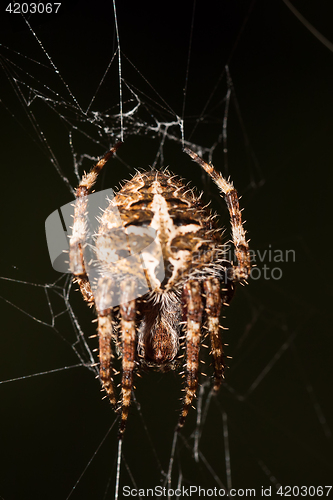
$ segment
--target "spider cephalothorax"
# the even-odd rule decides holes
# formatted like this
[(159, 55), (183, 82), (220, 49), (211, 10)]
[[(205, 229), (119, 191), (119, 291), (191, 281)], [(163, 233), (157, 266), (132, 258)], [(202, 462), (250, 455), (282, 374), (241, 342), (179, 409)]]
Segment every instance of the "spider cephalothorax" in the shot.
[[(84, 254), (87, 236), (87, 198), (100, 170), (119, 147), (119, 142), (89, 173), (84, 175), (77, 189), (73, 231), (70, 241), (70, 266), (85, 300), (91, 305), (95, 304), (98, 317), (100, 376), (102, 384), (114, 408), (117, 409), (117, 399), (113, 381), (114, 369), (112, 365), (114, 343), (122, 359), (121, 398), (119, 408), (121, 412), (120, 437), (124, 433), (130, 404), (134, 373), (138, 365), (145, 365), (163, 371), (173, 368), (180, 362), (180, 348), (185, 345), (185, 396), (178, 426), (182, 427), (196, 393), (198, 382), (199, 352), (204, 329), (209, 334), (214, 368), (214, 391), (219, 389), (224, 371), (223, 350), (219, 321), (221, 306), (230, 302), (236, 282), (245, 282), (250, 272), (249, 249), (242, 223), (237, 193), (231, 184), (191, 150), (184, 150), (208, 172), (223, 193), (231, 217), (232, 237), (238, 266), (225, 259), (225, 246), (222, 241), (222, 232), (210, 210), (201, 204), (200, 197), (167, 170), (139, 172), (123, 186), (100, 217), (98, 233), (94, 237), (94, 255), (98, 270), (94, 288), (89, 281)], [(140, 259), (130, 255), (134, 248)], [(142, 289), (142, 282), (147, 283), (148, 289)]]

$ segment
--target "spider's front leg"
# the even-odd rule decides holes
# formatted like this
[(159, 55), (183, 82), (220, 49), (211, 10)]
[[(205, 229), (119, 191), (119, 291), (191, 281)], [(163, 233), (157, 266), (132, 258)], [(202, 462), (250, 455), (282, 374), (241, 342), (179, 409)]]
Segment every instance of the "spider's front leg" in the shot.
[(88, 200), (88, 196), (91, 192), (92, 188), (96, 182), (98, 175), (105, 164), (115, 153), (122, 143), (118, 142), (110, 151), (106, 153), (102, 159), (92, 168), (88, 174), (84, 174), (76, 191), (76, 197), (73, 226), (69, 246), (69, 253), (70, 269), (79, 285), (82, 295), (89, 305), (93, 305), (94, 301), (94, 297), (90, 285), (86, 272), (84, 261), (83, 252), (87, 234), (87, 227), (86, 216)]
[(122, 380), (121, 384), (122, 388), (121, 407), (121, 420), (119, 432), (120, 439), (121, 439), (125, 431), (131, 399), (131, 395), (133, 384), (133, 375), (135, 366), (136, 338), (135, 317), (136, 319), (136, 301), (134, 298), (136, 284), (134, 278), (125, 280), (121, 284), (121, 302), (120, 306), (121, 322), (122, 356)]
[(196, 281), (190, 281), (184, 284), (184, 296), (185, 308), (187, 316), (186, 337), (186, 366), (185, 364), (186, 379), (185, 396), (183, 406), (178, 425), (178, 428), (183, 427), (189, 409), (196, 394), (198, 383), (199, 356), (201, 336), (201, 331), (203, 307), (201, 296), (200, 282)]
[(232, 238), (235, 249), (235, 254), (237, 259), (238, 265), (233, 267), (233, 274), (232, 278), (236, 281), (241, 282), (246, 282), (251, 270), (251, 261), (249, 247), (242, 221), (241, 211), (239, 205), (239, 201), (237, 192), (232, 184), (223, 177), (221, 173), (217, 172), (214, 167), (206, 162), (194, 152), (188, 148), (184, 148), (184, 152), (186, 153), (207, 172), (222, 192), (229, 211), (232, 230)]

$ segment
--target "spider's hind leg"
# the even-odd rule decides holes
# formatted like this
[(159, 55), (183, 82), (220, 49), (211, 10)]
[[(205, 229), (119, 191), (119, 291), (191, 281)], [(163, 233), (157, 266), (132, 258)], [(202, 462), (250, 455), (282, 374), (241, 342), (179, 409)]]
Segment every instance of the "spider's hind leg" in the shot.
[(216, 392), (219, 390), (223, 376), (224, 371), (223, 350), (223, 345), (220, 334), (220, 328), (219, 321), (221, 306), (220, 281), (215, 277), (204, 282), (203, 285), (206, 297), (206, 303), (207, 325), (211, 346), (211, 353), (214, 363), (214, 389)]
[(187, 313), (186, 340), (186, 363), (185, 367), (186, 379), (185, 395), (182, 412), (179, 419), (178, 428), (183, 427), (189, 409), (196, 394), (198, 383), (199, 356), (201, 337), (201, 331), (203, 307), (201, 293), (200, 283), (197, 281), (190, 281), (184, 284), (184, 293), (185, 309)]
[(135, 358), (137, 342), (136, 339), (136, 327), (135, 323), (136, 315), (136, 300), (132, 298), (134, 297), (136, 284), (132, 277), (121, 282), (121, 302), (120, 306), (121, 322), (122, 356), (122, 380), (121, 385), (122, 389), (121, 394), (121, 421), (119, 431), (119, 437), (121, 439), (125, 431), (131, 400), (131, 394), (133, 386), (133, 379), (135, 364)]
[(112, 350), (112, 344), (115, 339), (113, 326), (112, 309), (111, 309), (113, 293), (113, 281), (109, 278), (100, 278), (98, 282), (96, 297), (96, 306), (98, 314), (99, 357), (100, 365), (100, 379), (110, 401), (114, 409), (116, 409), (117, 400), (114, 387), (113, 376), (114, 369), (112, 366), (113, 355)]

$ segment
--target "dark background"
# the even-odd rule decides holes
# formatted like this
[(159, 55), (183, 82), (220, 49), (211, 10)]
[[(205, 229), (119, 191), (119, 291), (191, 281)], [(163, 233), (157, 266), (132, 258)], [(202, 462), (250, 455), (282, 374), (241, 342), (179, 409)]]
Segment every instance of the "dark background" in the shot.
[[(232, 486), (238, 488), (284, 485), (327, 485), (332, 476), (332, 369), (331, 215), (333, 96), (333, 53), (308, 31), (282, 1), (196, 1), (192, 39), (190, 35), (194, 2), (117, 2), (124, 79), (145, 95), (148, 115), (152, 108), (161, 121), (173, 119), (168, 106), (181, 117), (189, 45), (192, 40), (185, 109), (185, 140), (210, 148), (220, 134), (224, 108), (221, 104), (227, 90), (224, 68), (228, 62), (234, 87), (228, 124), (228, 171), (239, 191), (253, 250), (295, 249), (296, 261), (282, 264), (282, 280), (255, 280), (239, 291), (226, 316), (229, 368), (225, 384), (216, 401), (212, 401), (200, 442), (200, 451), (216, 475), (205, 466), (202, 456), (198, 466), (192, 455), (195, 412), (191, 413), (175, 453), (174, 488), (181, 470), (184, 485), (196, 484), (208, 488), (226, 485), (224, 437), (225, 417), (228, 423)], [(51, 89), (72, 102), (56, 72), (32, 61), (48, 65), (49, 61), (19, 15), (4, 13), (0, 15), (1, 45), (1, 210), (3, 231), (0, 267), (1, 320), (1, 459), (0, 496), (6, 500), (24, 498), (83, 498), (113, 498), (117, 444), (117, 421), (101, 447), (97, 449), (115, 419), (106, 401), (101, 401), (98, 382), (86, 367), (64, 369), (80, 363), (73, 350), (75, 328), (68, 313), (57, 316), (68, 305), (60, 295), (67, 289), (63, 277), (58, 287), (45, 287), (60, 278), (50, 265), (45, 240), (44, 221), (52, 211), (73, 199), (61, 176), (56, 172), (29, 115), (30, 108), (71, 185), (76, 185), (66, 123), (58, 117), (70, 115), (68, 107), (55, 113), (39, 102), (25, 109), (6, 75), (9, 59), (44, 85), (48, 96)], [(87, 107), (116, 49), (113, 11), (110, 2), (82, 2), (63, 3), (57, 15), (31, 16), (30, 24), (83, 109)], [(147, 373), (137, 384), (136, 397), (141, 406), (142, 419), (134, 404), (124, 444), (121, 484), (151, 488), (164, 481), (162, 470), (167, 471), (180, 395), (180, 378), (174, 373), (165, 374)], [(128, 132), (119, 157), (100, 180), (99, 188), (113, 186), (138, 167), (153, 163), (161, 138), (135, 136)], [(163, 163), (204, 190), (223, 217), (227, 216), (216, 190), (183, 154), (178, 130), (178, 142), (166, 140)], [(322, 35), (332, 41), (332, 3), (294, 0), (293, 4)], [(118, 104), (118, 66), (115, 60), (92, 108), (102, 112)], [(79, 154), (102, 155), (115, 138), (96, 134), (96, 142), (75, 135), (75, 149)], [(86, 338), (94, 332), (93, 313), (87, 310), (79, 294), (71, 292), (70, 302)], [(215, 166), (226, 173), (221, 143), (212, 156)], [(83, 118), (75, 123), (82, 131), (92, 132)], [(157, 93), (165, 100), (165, 112), (155, 104), (163, 103)], [(14, 49), (30, 59), (18, 57)], [(47, 294), (54, 310), (51, 315)]]

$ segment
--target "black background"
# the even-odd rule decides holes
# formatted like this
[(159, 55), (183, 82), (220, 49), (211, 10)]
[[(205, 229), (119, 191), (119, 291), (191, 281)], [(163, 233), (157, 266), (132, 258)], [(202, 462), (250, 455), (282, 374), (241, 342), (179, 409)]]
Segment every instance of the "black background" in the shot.
[[(217, 125), (202, 122), (193, 133), (190, 118), (185, 129), (185, 139), (210, 148), (220, 132), (223, 108), (218, 105), (226, 93), (224, 66), (228, 63), (250, 148), (244, 146), (244, 137), (232, 102), (228, 127), (229, 149), (229, 171), (241, 195), (253, 250), (295, 249), (296, 261), (282, 264), (282, 280), (253, 280), (247, 288), (239, 291), (227, 314), (229, 367), (226, 383), (209, 412), (199, 448), (222, 483), (226, 484), (222, 413), (228, 418), (232, 486), (238, 488), (284, 485), (327, 485), (332, 476), (332, 438), (327, 427), (332, 421), (332, 360), (331, 215), (333, 96), (333, 53), (308, 31), (282, 1), (196, 1), (185, 114), (197, 117), (209, 101), (207, 114), (220, 120)], [(92, 372), (82, 367), (66, 371), (62, 368), (80, 363), (72, 350), (73, 328), (67, 315), (57, 318), (54, 328), (34, 320), (23, 311), (50, 325), (51, 319), (44, 288), (22, 283), (50, 284), (60, 277), (50, 266), (45, 240), (44, 221), (51, 212), (73, 198), (61, 178), (55, 171), (3, 71), (1, 75), (1, 188), (2, 241), (0, 268), (1, 322), (1, 453), (0, 496), (6, 500), (24, 498), (67, 499), (89, 461), (93, 460), (69, 498), (113, 498), (115, 472), (117, 422), (98, 452), (94, 454), (115, 418), (109, 406), (100, 399), (99, 385)], [(177, 115), (181, 115), (194, 2), (122, 2), (117, 3), (121, 49), (153, 88), (148, 85), (123, 57), (123, 77), (158, 102), (157, 91)], [(114, 17), (111, 2), (64, 2), (57, 15), (30, 17), (30, 24), (83, 109), (88, 105), (115, 50)], [(165, 375), (148, 373), (138, 383), (136, 392), (148, 434), (135, 407), (132, 412), (124, 444), (121, 483), (141, 487), (153, 487), (164, 480), (160, 468), (167, 469), (179, 404), (180, 380), (174, 372)], [(104, 176), (99, 187), (115, 185), (135, 168), (153, 163), (158, 146), (155, 139), (129, 136), (119, 154), (124, 163), (116, 161)], [(207, 488), (221, 485), (202, 463), (197, 467), (191, 453), (195, 411), (190, 416), (177, 452), (173, 488), (177, 483), (180, 463), (184, 485), (196, 484)], [(47, 59), (20, 16), (3, 12), (0, 23), (2, 44), (47, 65)], [(36, 104), (37, 120), (72, 186), (76, 185), (67, 135), (58, 133), (62, 125), (57, 115)], [(216, 191), (181, 152), (181, 142), (165, 145), (164, 164), (207, 191), (216, 209), (226, 214)], [(292, 2), (321, 34), (333, 41), (331, 3), (330, 2)], [(21, 67), (70, 100), (55, 72), (19, 58)], [(118, 102), (117, 65), (115, 61), (109, 76), (97, 97), (93, 107), (103, 112), (106, 103)], [(87, 338), (94, 332), (93, 317), (77, 294), (71, 293), (71, 303)], [(74, 144), (80, 154), (102, 155), (111, 143), (103, 136), (98, 144), (86, 143), (83, 136)], [(257, 388), (243, 401), (234, 396), (245, 393), (261, 375)], [(213, 158), (215, 166), (224, 170), (221, 145)], [(53, 295), (54, 314), (63, 309), (63, 302)], [(5, 381), (44, 371), (48, 374), (10, 382)], [(17, 59), (2, 46), (2, 61)], [(326, 416), (326, 424), (320, 423), (318, 415)]]

